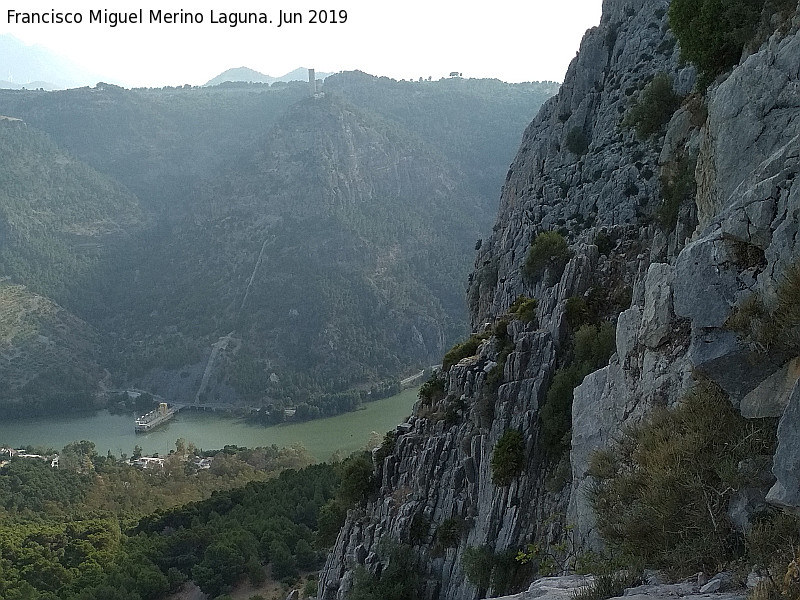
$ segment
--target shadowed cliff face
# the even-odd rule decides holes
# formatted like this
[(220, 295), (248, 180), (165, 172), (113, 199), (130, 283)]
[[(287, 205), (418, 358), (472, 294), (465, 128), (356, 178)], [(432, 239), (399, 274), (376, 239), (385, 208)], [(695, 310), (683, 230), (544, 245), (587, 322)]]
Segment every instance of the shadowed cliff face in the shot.
[[(359, 567), (378, 574), (385, 558), (378, 540), (386, 538), (411, 546), (420, 558), (425, 598), (476, 598), (525, 588), (536, 570), (512, 569), (504, 580), (477, 586), (467, 580), (474, 548), (488, 546), (499, 574), (504, 550), (520, 550), (533, 541), (555, 555), (554, 570), (569, 566), (578, 551), (602, 547), (587, 496), (592, 483), (587, 474), (591, 452), (606, 447), (628, 425), (639, 422), (654, 406), (675, 405), (699, 376), (719, 385), (747, 419), (784, 413), (775, 464), (778, 483), (767, 498), (774, 503), (796, 506), (797, 473), (794, 435), (797, 410), (796, 367), (790, 350), (765, 347), (725, 326), (737, 306), (755, 293), (774, 308), (784, 275), (800, 256), (795, 245), (800, 104), (797, 88), (798, 36), (795, 29), (774, 36), (703, 97), (689, 98), (695, 79), (693, 67), (679, 67), (677, 46), (666, 26), (667, 1), (606, 2), (600, 26), (588, 32), (557, 96), (546, 103), (526, 131), (503, 188), (498, 218), (491, 235), (479, 249), (467, 296), (474, 331), (488, 332), (476, 353), (448, 370), (444, 392), (420, 400), (407, 428), (399, 429), (394, 451), (376, 467), (383, 483), (378, 497), (349, 515), (321, 577), (319, 598), (347, 598)], [(555, 458), (544, 444), (545, 406), (561, 369), (576, 357), (575, 307), (583, 304), (598, 321), (611, 321), (617, 329), (609, 365), (586, 376), (571, 395), (568, 451)], [(682, 103), (644, 140), (621, 121), (657, 74), (665, 74)], [(525, 266), (529, 248), (540, 232), (558, 230), (570, 244), (564, 272), (553, 267), (533, 276)], [(493, 449), (508, 430), (522, 431), (524, 466), (508, 486), (492, 482)], [(508, 311), (521, 295), (537, 299), (536, 320), (524, 322)], [(443, 549), (436, 532), (458, 521), (458, 535)], [(730, 517), (738, 528), (764, 498), (760, 500)], [(503, 366), (499, 386), (495, 366)]]

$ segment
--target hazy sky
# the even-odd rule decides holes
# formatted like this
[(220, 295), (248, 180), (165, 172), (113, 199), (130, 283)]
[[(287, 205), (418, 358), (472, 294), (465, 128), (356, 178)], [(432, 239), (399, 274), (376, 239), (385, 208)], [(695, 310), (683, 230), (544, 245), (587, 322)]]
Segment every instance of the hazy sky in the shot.
[[(149, 0), (119, 0), (103, 3), (117, 12), (143, 11), (144, 23), (111, 26), (101, 23), (89, 23), (90, 11), (103, 9), (101, 4), (81, 0), (7, 0), (0, 11), (0, 34), (9, 33), (28, 44), (40, 44), (66, 57), (105, 80), (132, 86), (201, 84), (228, 68), (246, 66), (275, 77), (301, 66), (328, 72), (357, 69), (394, 78), (441, 77), (458, 70), (466, 77), (494, 77), (508, 81), (561, 80), (585, 30), (599, 23), (602, 0), (501, 0), (478, 2), (470, 0), (408, 0), (393, 3), (376, 0), (344, 0), (276, 2), (187, 0), (171, 3)], [(53, 9), (61, 13), (78, 12), (84, 17), (81, 24), (28, 24), (9, 22), (9, 11), (50, 13)], [(273, 24), (241, 24), (235, 27), (211, 21), (211, 10), (218, 22), (222, 13), (265, 12)], [(202, 13), (203, 24), (150, 24), (150, 10), (167, 12)], [(309, 24), (310, 10), (323, 8), (341, 18), (340, 10), (347, 13), (346, 23)], [(301, 13), (304, 23), (277, 26), (280, 12)]]

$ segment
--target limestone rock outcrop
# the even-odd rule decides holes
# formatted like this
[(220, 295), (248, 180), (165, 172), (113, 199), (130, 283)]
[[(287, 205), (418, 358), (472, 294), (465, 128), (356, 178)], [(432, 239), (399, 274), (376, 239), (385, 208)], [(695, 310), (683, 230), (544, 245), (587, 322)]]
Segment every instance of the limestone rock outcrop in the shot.
[[(424, 571), (426, 599), (469, 599), (504, 593), (502, 589), (479, 589), (466, 578), (462, 559), (467, 548), (487, 547), (495, 556), (534, 544), (552, 549), (555, 570), (568, 567), (576, 551), (601, 547), (588, 497), (592, 482), (588, 473), (591, 454), (612, 442), (625, 427), (644, 418), (653, 407), (675, 405), (699, 377), (721, 386), (746, 418), (782, 415), (774, 471), (777, 481), (766, 499), (780, 506), (799, 507), (800, 465), (795, 438), (800, 412), (796, 359), (733, 326), (731, 319), (749, 298), (757, 297), (768, 315), (790, 270), (800, 257), (797, 242), (800, 192), (796, 183), (800, 164), (800, 39), (796, 28), (771, 37), (722, 81), (712, 84), (705, 96), (689, 96), (696, 78), (692, 66), (682, 66), (667, 21), (668, 0), (604, 0), (602, 23), (587, 33), (558, 95), (547, 102), (526, 130), (502, 191), (498, 218), (491, 237), (481, 244), (467, 294), (474, 331), (495, 331), (475, 354), (449, 369), (444, 396), (432, 402), (421, 399), (392, 452), (377, 468), (382, 484), (380, 495), (363, 509), (351, 511), (320, 578), (320, 600), (346, 600), (358, 565), (376, 574), (381, 568), (380, 538), (413, 545)], [(572, 396), (570, 451), (557, 461), (543, 448), (541, 409), (554, 374), (563, 365), (575, 297), (589, 305), (597, 317), (616, 323), (615, 351), (606, 366), (586, 376)], [(647, 82), (664, 73), (684, 102), (661, 131), (642, 141), (621, 121)], [(526, 257), (534, 239), (542, 231), (559, 231), (569, 242), (571, 254), (562, 274), (551, 265), (540, 278), (525, 273)], [(525, 466), (508, 486), (492, 482), (492, 451), (504, 433), (512, 428), (523, 433)], [(536, 319), (526, 323), (507, 312), (521, 296), (538, 299)], [(697, 192), (669, 208), (664, 189), (684, 177)], [(735, 521), (746, 527), (749, 507), (763, 501), (763, 490), (741, 498)], [(440, 544), (439, 527), (459, 522), (457, 539)], [(533, 597), (527, 591), (509, 599)], [(499, 382), (495, 368), (504, 368)]]

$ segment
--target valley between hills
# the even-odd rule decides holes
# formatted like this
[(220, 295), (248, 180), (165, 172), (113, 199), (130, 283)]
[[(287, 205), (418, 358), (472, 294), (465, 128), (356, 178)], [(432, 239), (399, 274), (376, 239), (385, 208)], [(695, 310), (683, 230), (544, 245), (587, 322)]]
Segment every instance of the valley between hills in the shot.
[(291, 82), (129, 90), (106, 84), (60, 92), (0, 90), (0, 407), (3, 417), (83, 411), (109, 403), (102, 390), (135, 387), (166, 397), (260, 409), (259, 420), (277, 426), (290, 410), (302, 420), (347, 412), (395, 391), (402, 378), (424, 371), (411, 416), (354, 453), (315, 464), (303, 448), (227, 446), (207, 453), (182, 439), (150, 470), (81, 440), (59, 450), (59, 468), (37, 457), (8, 457), (0, 469), (0, 597), (4, 600), (302, 600), (607, 600), (796, 600), (800, 595), (800, 186), (800, 4), (793, 0), (605, 0), (599, 23), (587, 31), (562, 83), (507, 84), (494, 80), (395, 81), (358, 72), (331, 74), (315, 89)]
[(444, 80), (436, 82), (398, 82), (361, 73), (345, 73), (327, 78), (324, 93), (310, 99), (307, 83), (231, 84), (191, 89), (127, 90), (107, 84), (58, 92), (0, 91), (0, 114), (15, 115), (0, 123), (3, 201), (0, 205), (3, 328), (1, 412), (10, 417), (100, 408), (111, 401), (105, 390), (136, 388), (182, 403), (213, 403), (233, 407), (264, 408), (274, 421), (290, 406), (309, 418), (337, 414), (398, 389), (398, 380), (438, 362), (443, 351), (464, 333), (463, 289), (475, 242), (488, 231), (494, 200), (520, 129), (557, 88), (555, 84), (507, 84), (494, 80)]

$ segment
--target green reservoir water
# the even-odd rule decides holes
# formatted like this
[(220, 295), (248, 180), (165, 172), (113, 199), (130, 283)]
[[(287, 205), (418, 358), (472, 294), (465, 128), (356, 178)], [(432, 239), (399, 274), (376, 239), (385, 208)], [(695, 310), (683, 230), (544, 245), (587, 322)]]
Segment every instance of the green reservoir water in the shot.
[(250, 424), (242, 419), (211, 413), (181, 411), (173, 420), (151, 432), (144, 434), (134, 432), (134, 415), (117, 415), (102, 411), (89, 415), (6, 421), (0, 422), (0, 445), (19, 447), (29, 445), (60, 449), (72, 441), (89, 440), (95, 442), (97, 452), (103, 454), (109, 451), (118, 456), (123, 453), (131, 455), (136, 444), (140, 445), (145, 454), (165, 454), (175, 447), (176, 439), (181, 438), (201, 449), (219, 449), (228, 444), (250, 447), (276, 445), (280, 447), (298, 443), (306, 447), (317, 460), (325, 460), (337, 450), (347, 453), (364, 448), (372, 431), (383, 434), (405, 420), (410, 414), (419, 388), (410, 388), (395, 396), (365, 404), (363, 409), (329, 418), (301, 423), (266, 427)]

